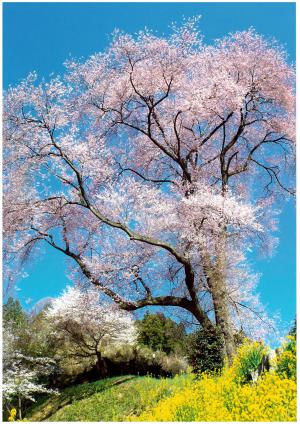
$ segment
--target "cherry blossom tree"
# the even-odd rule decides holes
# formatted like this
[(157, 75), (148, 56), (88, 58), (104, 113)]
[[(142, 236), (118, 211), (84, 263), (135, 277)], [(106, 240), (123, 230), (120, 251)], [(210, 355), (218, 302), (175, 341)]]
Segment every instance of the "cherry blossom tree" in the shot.
[(57, 340), (61, 340), (70, 344), (70, 356), (77, 358), (96, 358), (96, 364), (99, 372), (102, 372), (102, 354), (105, 348), (109, 346), (121, 344), (132, 344), (135, 340), (135, 331), (134, 322), (129, 312), (120, 309), (114, 304), (100, 303), (99, 289), (92, 287), (84, 291), (77, 287), (72, 287), (68, 286), (61, 296), (52, 300), (46, 315), (51, 322), (55, 332)]
[(272, 235), (276, 228), (277, 214), (285, 196), (293, 194), (294, 142), (294, 69), (288, 65), (285, 53), (275, 42), (264, 39), (252, 29), (231, 34), (207, 46), (197, 30), (197, 19), (190, 19), (173, 31), (169, 38), (159, 37), (147, 30), (133, 36), (116, 31), (108, 49), (83, 61), (69, 60), (65, 76), (39, 82), (34, 72), (18, 85), (7, 90), (4, 105), (4, 220), (5, 260), (16, 269), (30, 254), (40, 256), (43, 242), (61, 252), (73, 266), (73, 277), (92, 284), (124, 309), (133, 311), (151, 305), (179, 307), (190, 313), (205, 328), (219, 325), (225, 341), (226, 353), (230, 359), (234, 350), (233, 329), (251, 315), (261, 322), (266, 318), (254, 291), (255, 277), (247, 265), (247, 251), (258, 248), (270, 254), (277, 241)]

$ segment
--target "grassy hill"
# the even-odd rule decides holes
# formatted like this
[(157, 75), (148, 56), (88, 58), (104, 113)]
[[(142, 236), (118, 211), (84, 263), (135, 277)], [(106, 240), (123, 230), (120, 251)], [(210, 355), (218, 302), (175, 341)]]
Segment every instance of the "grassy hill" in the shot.
[(297, 390), (296, 377), (296, 341), (295, 337), (290, 336), (281, 353), (273, 364), (270, 370), (263, 372), (256, 381), (249, 377), (249, 370), (253, 370), (253, 362), (261, 348), (261, 342), (248, 342), (240, 347), (230, 367), (224, 367), (222, 372), (200, 375), (196, 376), (190, 373), (171, 378), (159, 379), (148, 377), (126, 376), (111, 378), (69, 387), (58, 394), (40, 400), (26, 415), (24, 421), (97, 421), (135, 421), (160, 422), (164, 421), (173, 422), (179, 421), (214, 422), (281, 422), (296, 421)]
[(27, 412), (24, 421), (125, 421), (130, 420), (131, 416), (139, 414), (150, 409), (162, 399), (170, 396), (180, 390), (187, 384), (189, 377), (184, 375), (169, 379), (158, 379), (150, 377), (124, 376), (105, 379), (90, 383), (85, 383), (67, 388), (57, 395), (53, 395), (49, 397), (42, 399), (33, 406), (31, 410)]

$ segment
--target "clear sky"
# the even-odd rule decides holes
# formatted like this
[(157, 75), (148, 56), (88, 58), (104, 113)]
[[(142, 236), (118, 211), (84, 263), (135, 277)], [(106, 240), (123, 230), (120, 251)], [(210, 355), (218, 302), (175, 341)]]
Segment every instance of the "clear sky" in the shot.
[[(183, 16), (188, 17), (201, 14), (200, 27), (207, 43), (232, 31), (248, 29), (251, 25), (261, 34), (274, 37), (283, 44), (288, 53), (290, 62), (295, 62), (295, 3), (3, 3), (3, 77), (4, 89), (10, 84), (15, 85), (31, 71), (35, 70), (39, 76), (47, 77), (51, 73), (63, 73), (63, 63), (70, 55), (84, 58), (106, 47), (112, 31), (116, 28), (133, 33), (145, 27), (151, 28), (160, 34), (169, 32), (169, 25), (175, 21), (180, 22)], [(254, 258), (252, 267), (261, 274), (259, 289), (263, 303), (267, 304), (270, 314), (280, 311), (283, 319), (288, 322), (295, 317), (295, 208), (293, 202), (288, 202), (281, 216), (279, 233), (280, 243), (275, 256), (268, 260)], [(68, 282), (66, 277), (64, 260), (59, 252), (49, 250), (46, 255), (36, 263), (27, 267), (28, 277), (18, 284), (20, 290), (16, 292), (25, 307), (30, 307), (41, 298), (57, 295)], [(28, 297), (32, 299), (30, 303), (25, 302)]]

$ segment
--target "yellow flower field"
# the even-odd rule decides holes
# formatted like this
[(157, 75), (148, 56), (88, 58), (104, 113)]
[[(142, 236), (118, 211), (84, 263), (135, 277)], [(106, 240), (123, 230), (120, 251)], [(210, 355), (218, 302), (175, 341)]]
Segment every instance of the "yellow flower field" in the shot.
[(152, 409), (144, 412), (139, 416), (132, 417), (132, 421), (254, 421), (296, 421), (296, 381), (277, 374), (274, 370), (266, 373), (256, 382), (242, 383), (239, 372), (244, 358), (249, 354), (250, 350), (257, 349), (258, 343), (243, 345), (230, 368), (225, 368), (221, 375), (202, 375), (200, 379), (191, 380), (184, 389), (170, 397), (162, 400)]

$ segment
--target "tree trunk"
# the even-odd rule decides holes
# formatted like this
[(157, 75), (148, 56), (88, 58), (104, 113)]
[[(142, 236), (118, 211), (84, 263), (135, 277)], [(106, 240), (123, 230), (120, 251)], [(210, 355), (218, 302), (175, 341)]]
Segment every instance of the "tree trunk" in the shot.
[(100, 375), (101, 373), (101, 367), (102, 369), (101, 364), (102, 360), (101, 353), (97, 351), (96, 350), (96, 355), (97, 359), (96, 366), (97, 370), (99, 373)]
[(214, 325), (208, 317), (199, 306), (197, 303), (197, 301), (193, 302), (190, 302), (190, 304), (188, 308), (186, 308), (196, 319), (202, 327), (208, 330), (212, 329), (214, 326)]
[(216, 324), (220, 329), (224, 340), (225, 354), (228, 360), (229, 364), (231, 364), (235, 351), (235, 346), (232, 327), (228, 310), (227, 302), (226, 297), (226, 289), (225, 285), (222, 280), (217, 279), (210, 284), (212, 298), (213, 300), (215, 316)]
[(99, 374), (101, 378), (105, 378), (107, 375), (107, 365), (104, 359), (102, 358), (101, 353), (102, 352), (97, 351), (96, 354), (97, 358), (96, 367)]
[(22, 420), (22, 407), (21, 400), (21, 396), (19, 395), (18, 399), (19, 415), (19, 420)]
[[(223, 337), (224, 343), (224, 356), (227, 357), (229, 364), (231, 364), (235, 351), (235, 346), (233, 334), (233, 330), (228, 309), (227, 290), (225, 282), (224, 263), (223, 251), (220, 243), (220, 249), (222, 252), (214, 265), (208, 256), (203, 257), (204, 263), (204, 267), (203, 267), (208, 287), (209, 287), (212, 298), (214, 310), (216, 324), (219, 328)], [(224, 242), (224, 237), (220, 240)], [(222, 248), (225, 249), (224, 243)]]

